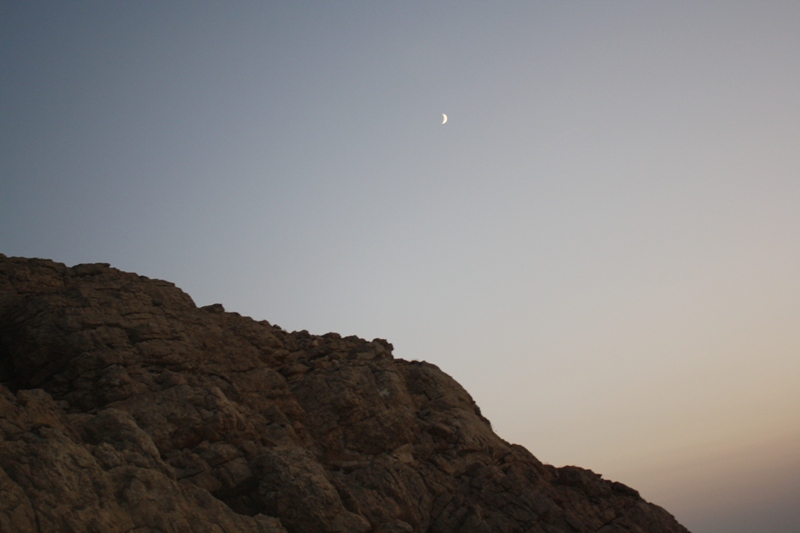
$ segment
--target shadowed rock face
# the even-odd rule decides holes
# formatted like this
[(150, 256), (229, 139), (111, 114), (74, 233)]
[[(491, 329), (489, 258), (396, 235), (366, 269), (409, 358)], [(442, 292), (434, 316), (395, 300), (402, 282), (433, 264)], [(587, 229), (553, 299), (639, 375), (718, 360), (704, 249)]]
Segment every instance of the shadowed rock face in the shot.
[(687, 532), (666, 511), (641, 499), (635, 490), (578, 467), (555, 468), (541, 463), (523, 447), (509, 444), (497, 437), (466, 390), (434, 365), (392, 358), (392, 346), (387, 341), (294, 332), (224, 311), (220, 304), (197, 309), (190, 297), (170, 283), (122, 272), (103, 264), (67, 266), (44, 260), (0, 256), (0, 531), (148, 532), (372, 532), (376, 533), (525, 532), (629, 532), (668, 533)]

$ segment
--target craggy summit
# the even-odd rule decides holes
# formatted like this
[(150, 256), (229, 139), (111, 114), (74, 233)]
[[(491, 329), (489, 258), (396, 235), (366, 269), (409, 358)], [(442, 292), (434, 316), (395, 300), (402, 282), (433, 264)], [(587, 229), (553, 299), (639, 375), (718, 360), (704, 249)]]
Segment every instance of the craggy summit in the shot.
[(528, 450), (498, 438), (466, 390), (434, 365), (392, 358), (392, 346), (387, 341), (293, 332), (226, 311), (218, 304), (197, 309), (190, 297), (170, 283), (123, 272), (100, 263), (71, 267), (45, 260), (0, 257), (0, 532), (285, 532), (434, 533), (519, 532), (686, 533), (668, 512), (641, 499), (637, 491), (578, 467), (557, 468), (540, 463)]

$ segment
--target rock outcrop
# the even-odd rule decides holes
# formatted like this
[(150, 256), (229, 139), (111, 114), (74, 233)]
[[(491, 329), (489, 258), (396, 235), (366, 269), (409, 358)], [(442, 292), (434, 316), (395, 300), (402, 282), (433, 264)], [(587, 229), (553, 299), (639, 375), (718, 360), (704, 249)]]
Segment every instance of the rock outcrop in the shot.
[(523, 447), (507, 443), (496, 436), (467, 391), (433, 364), (395, 359), (387, 341), (294, 332), (225, 311), (220, 304), (197, 308), (191, 298), (172, 284), (117, 270), (101, 263), (69, 267), (47, 260), (0, 257), (0, 532), (354, 532), (359, 533), (456, 532), (629, 532), (670, 533), (687, 532), (668, 512), (643, 500), (635, 490), (578, 467), (555, 468), (541, 463)]

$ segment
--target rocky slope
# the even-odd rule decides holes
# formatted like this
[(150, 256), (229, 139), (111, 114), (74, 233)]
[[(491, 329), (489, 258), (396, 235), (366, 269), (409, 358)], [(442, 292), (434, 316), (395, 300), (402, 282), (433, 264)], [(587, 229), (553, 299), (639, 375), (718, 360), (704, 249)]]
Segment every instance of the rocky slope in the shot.
[(190, 297), (170, 283), (122, 272), (100, 263), (71, 267), (45, 260), (0, 256), (0, 532), (356, 532), (393, 533), (416, 532), (631, 532), (668, 533), (687, 532), (666, 511), (641, 499), (635, 490), (580, 468), (545, 466), (522, 447), (507, 443), (494, 434), (467, 391), (434, 365), (392, 358), (392, 347), (387, 341), (294, 332), (224, 311), (220, 304), (197, 309)]

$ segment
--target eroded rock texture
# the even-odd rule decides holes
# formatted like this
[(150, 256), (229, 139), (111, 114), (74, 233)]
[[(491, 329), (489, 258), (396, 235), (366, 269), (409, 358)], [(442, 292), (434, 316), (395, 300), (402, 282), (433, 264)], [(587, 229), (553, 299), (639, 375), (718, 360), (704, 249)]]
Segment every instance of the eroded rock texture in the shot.
[(67, 266), (44, 260), (0, 257), (0, 532), (370, 532), (378, 533), (573, 532), (687, 532), (666, 511), (641, 499), (636, 491), (577, 467), (556, 468), (541, 463), (523, 447), (508, 444), (494, 434), (467, 391), (434, 365), (395, 359), (387, 341), (286, 331), (224, 310), (220, 304), (197, 309), (190, 297), (172, 284), (119, 271), (102, 264)]

